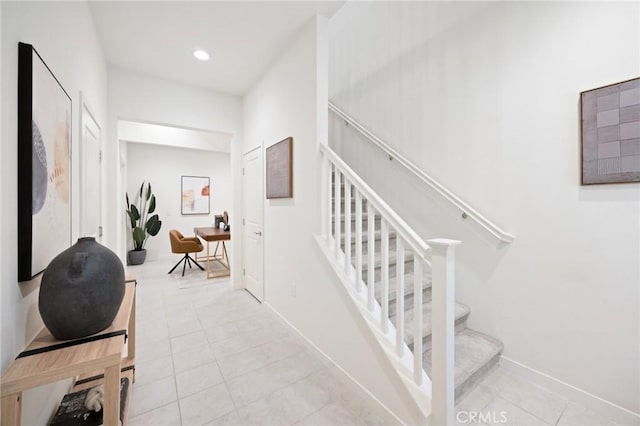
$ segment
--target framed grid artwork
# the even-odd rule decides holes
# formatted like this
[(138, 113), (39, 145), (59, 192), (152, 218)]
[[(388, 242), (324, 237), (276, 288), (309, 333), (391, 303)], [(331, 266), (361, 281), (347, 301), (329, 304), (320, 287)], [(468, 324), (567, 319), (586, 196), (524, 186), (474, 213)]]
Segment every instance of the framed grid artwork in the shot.
[(640, 78), (633, 79), (586, 91), (581, 93), (582, 166), (582, 174), (581, 181), (583, 185), (617, 183), (640, 182)]

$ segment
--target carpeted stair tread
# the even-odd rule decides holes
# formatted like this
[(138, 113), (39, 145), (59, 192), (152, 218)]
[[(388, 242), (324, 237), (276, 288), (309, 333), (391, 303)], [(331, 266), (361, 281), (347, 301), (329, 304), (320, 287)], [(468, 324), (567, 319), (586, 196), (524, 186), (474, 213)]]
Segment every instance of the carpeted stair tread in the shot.
[[(363, 224), (366, 224), (368, 221), (368, 215), (366, 211), (363, 211), (362, 220)], [(352, 210), (351, 219), (352, 224), (355, 224), (356, 220), (355, 210)], [(345, 217), (345, 213), (342, 209), (340, 215), (340, 220), (344, 225)], [(381, 215), (377, 214), (375, 216), (375, 223), (379, 223), (381, 219)], [(332, 208), (332, 222), (333, 224), (334, 211)], [(365, 229), (367, 228), (363, 228), (363, 232)]]
[[(408, 296), (413, 295), (414, 286), (413, 281), (413, 273), (406, 273), (404, 281), (404, 292), (405, 298)], [(389, 278), (389, 299), (390, 303), (395, 303), (396, 295), (396, 289), (397, 277), (393, 276)], [(429, 290), (431, 287), (431, 279), (430, 274), (425, 272), (423, 277), (422, 286), (423, 290)], [(382, 287), (380, 282), (376, 282), (374, 290), (376, 299), (380, 302), (381, 291), (381, 287)]]
[[(456, 399), (472, 388), (483, 375), (487, 371), (496, 364), (503, 349), (503, 343), (487, 335), (470, 329), (466, 329), (456, 334), (455, 339), (455, 375)], [(430, 377), (431, 373), (431, 367), (432, 350), (424, 351), (423, 358), (424, 366), (425, 370)]]
[[(382, 238), (382, 232), (379, 228), (374, 231), (374, 238), (375, 244), (377, 247)], [(363, 248), (367, 246), (368, 241), (367, 230), (363, 229), (362, 238)], [(355, 230), (352, 229), (351, 242), (352, 247), (355, 247), (356, 243), (356, 235)], [(396, 232), (389, 232), (389, 238), (390, 242), (396, 240)], [(344, 232), (341, 232), (340, 241), (342, 246), (344, 247), (345, 237), (346, 239)], [(394, 244), (393, 242), (389, 244)]]
[[(409, 251), (405, 251), (405, 272), (413, 271), (412, 262), (414, 257), (413, 252)], [(375, 250), (374, 261), (374, 265), (375, 269), (381, 268), (382, 264), (382, 255), (378, 248), (376, 244)], [(389, 260), (388, 264), (390, 268), (396, 265), (397, 261), (396, 251), (390, 248), (389, 253)], [(368, 270), (368, 253), (363, 253), (362, 259), (363, 271), (363, 275), (367, 274), (364, 272)], [(351, 259), (352, 265), (355, 265), (355, 247), (351, 254)]]
[[(422, 308), (423, 318), (423, 347), (430, 345), (432, 330), (432, 300), (424, 301)], [(405, 311), (404, 315), (405, 323), (405, 341), (412, 349), (414, 332), (413, 321), (414, 315), (413, 304), (409, 306), (405, 306)], [(455, 302), (455, 324), (457, 329), (463, 329), (470, 313), (470, 309), (468, 306)], [(396, 324), (395, 314), (391, 319), (393, 324)]]
[[(352, 207), (353, 205), (352, 212), (355, 212), (355, 208), (356, 198), (354, 194), (354, 192), (352, 192), (351, 201)], [(340, 198), (341, 206), (345, 206), (344, 205), (345, 198), (344, 196), (344, 192), (342, 192), (342, 194)], [(368, 200), (364, 198), (362, 200), (362, 205), (365, 206), (368, 204)], [(335, 206), (335, 198), (334, 200), (332, 196), (332, 207)]]

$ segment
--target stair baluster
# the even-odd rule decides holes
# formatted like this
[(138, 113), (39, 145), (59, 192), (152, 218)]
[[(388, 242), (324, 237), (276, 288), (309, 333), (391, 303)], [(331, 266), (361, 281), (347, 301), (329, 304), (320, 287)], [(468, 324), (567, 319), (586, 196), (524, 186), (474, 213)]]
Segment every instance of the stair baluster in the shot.
[(367, 276), (368, 280), (368, 303), (367, 305), (370, 312), (373, 312), (375, 301), (375, 232), (374, 228), (375, 220), (375, 210), (371, 203), (367, 203), (367, 219), (368, 231), (367, 229), (368, 237), (367, 247), (368, 257), (368, 272)]
[(356, 290), (359, 294), (362, 290), (362, 251), (363, 247), (362, 240), (362, 196), (360, 192), (355, 188), (356, 226), (356, 246), (355, 250), (356, 260)]
[[(345, 234), (344, 242), (345, 264), (344, 264), (346, 276), (351, 277), (351, 218), (351, 184), (346, 176), (343, 176), (344, 182), (344, 204), (345, 226), (344, 232)], [(341, 202), (340, 198), (336, 202), (337, 203)]]
[(396, 245), (397, 258), (396, 265), (396, 349), (398, 356), (402, 357), (404, 354), (404, 349), (406, 345), (404, 340), (405, 326), (404, 310), (405, 278), (405, 264), (404, 241), (400, 238), (396, 238)]
[(334, 231), (335, 245), (335, 249), (336, 257), (339, 258), (340, 256), (341, 232), (340, 226), (341, 227), (340, 219), (341, 215), (340, 209), (341, 185), (341, 179), (342, 175), (338, 169), (334, 167), (334, 196), (333, 200), (334, 204), (335, 229)]
[(423, 263), (419, 254), (414, 252), (414, 310), (414, 317), (413, 332), (414, 340), (413, 344), (414, 366), (414, 381), (419, 387), (422, 383), (423, 369), (422, 347), (423, 325), (423, 311), (422, 307), (423, 303), (422, 282), (423, 278)]
[(384, 334), (388, 333), (389, 329), (388, 325), (389, 321), (389, 237), (388, 239), (389, 231), (389, 227), (387, 222), (383, 217), (381, 220), (381, 328)]
[(327, 237), (326, 240), (330, 242), (330, 237), (333, 232), (332, 227), (334, 219), (332, 215), (332, 206), (331, 202), (333, 193), (333, 187), (334, 165), (329, 161), (323, 161), (323, 168), (325, 172), (324, 181), (325, 188), (324, 189), (324, 195), (323, 200), (325, 204), (323, 206), (326, 214), (325, 221), (323, 221), (323, 234)]

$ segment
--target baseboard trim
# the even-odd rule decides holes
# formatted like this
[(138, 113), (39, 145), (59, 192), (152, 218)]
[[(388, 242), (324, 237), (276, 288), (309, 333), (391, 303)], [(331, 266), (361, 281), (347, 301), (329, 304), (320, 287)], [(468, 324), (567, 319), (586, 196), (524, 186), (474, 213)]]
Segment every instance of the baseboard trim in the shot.
[(388, 423), (395, 423), (405, 425), (405, 423), (399, 418), (384, 404), (372, 394), (328, 355), (317, 346), (283, 316), (271, 305), (266, 301), (262, 304), (276, 315), (281, 321), (296, 332), (309, 347), (311, 349), (319, 353), (346, 378), (365, 393), (371, 401), (375, 402), (378, 406), (386, 412), (389, 416)]
[(532, 382), (548, 389), (566, 398), (570, 401), (582, 406), (586, 407), (598, 414), (611, 419), (617, 423), (625, 425), (640, 425), (640, 414), (627, 409), (576, 387), (554, 377), (522, 364), (505, 356), (501, 356), (500, 362), (500, 366), (508, 371), (521, 376)]

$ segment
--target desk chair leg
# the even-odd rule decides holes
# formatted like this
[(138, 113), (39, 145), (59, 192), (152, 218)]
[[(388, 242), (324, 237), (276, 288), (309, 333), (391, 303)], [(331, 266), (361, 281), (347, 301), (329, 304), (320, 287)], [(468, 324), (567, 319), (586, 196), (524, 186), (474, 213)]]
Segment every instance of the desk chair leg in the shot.
[(179, 262), (167, 273), (170, 274), (171, 274), (181, 263), (185, 261), (188, 254), (187, 254), (182, 258), (181, 258)]
[(205, 269), (187, 253), (180, 260), (167, 274), (171, 274), (179, 265), (183, 263), (183, 267), (182, 276), (184, 276), (187, 264), (188, 263), (190, 268), (192, 268), (192, 263), (196, 265), (200, 270), (204, 271)]

